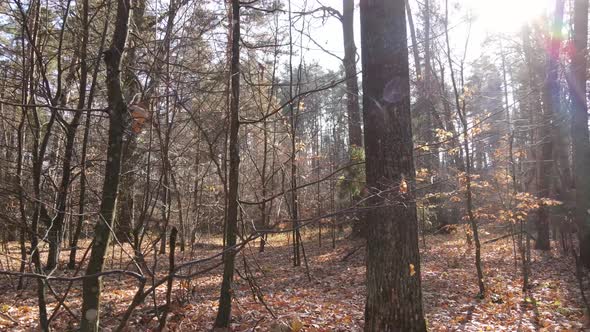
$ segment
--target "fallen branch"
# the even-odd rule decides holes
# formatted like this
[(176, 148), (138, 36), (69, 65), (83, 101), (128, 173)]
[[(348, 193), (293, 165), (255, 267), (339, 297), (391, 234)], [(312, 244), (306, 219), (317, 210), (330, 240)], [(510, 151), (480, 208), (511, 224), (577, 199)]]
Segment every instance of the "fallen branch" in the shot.
[(363, 245), (358, 246), (354, 248), (341, 259), (341, 262), (343, 262), (345, 261), (352, 256), (360, 249), (365, 247), (364, 243)]
[(0, 275), (4, 275), (15, 276), (26, 278), (39, 279), (47, 281), (80, 281), (88, 278), (92, 278), (108, 276), (115, 275), (127, 275), (135, 278), (139, 280), (145, 279), (144, 275), (131, 271), (117, 269), (119, 270), (111, 270), (93, 274), (75, 277), (67, 277), (57, 276), (45, 275), (34, 273), (25, 273), (10, 271), (0, 270)]
[(0, 316), (5, 318), (9, 320), (15, 324), (18, 325), (18, 321), (11, 317), (8, 313), (4, 313), (0, 311)]
[(487, 244), (496, 242), (506, 238), (511, 237), (515, 235), (520, 235), (518, 234), (526, 233), (526, 231), (516, 231), (518, 232), (513, 232), (506, 235), (501, 236), (497, 238), (493, 239), (483, 242), (483, 244)]

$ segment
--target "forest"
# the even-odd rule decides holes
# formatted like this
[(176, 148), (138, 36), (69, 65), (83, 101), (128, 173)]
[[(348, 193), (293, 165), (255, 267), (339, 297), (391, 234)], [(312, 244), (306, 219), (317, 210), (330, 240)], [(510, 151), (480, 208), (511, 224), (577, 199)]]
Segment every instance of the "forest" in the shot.
[(219, 331), (319, 332), (338, 331), (589, 331), (590, 325), (590, 145), (588, 113), (588, 0), (0, 0), (0, 331)]

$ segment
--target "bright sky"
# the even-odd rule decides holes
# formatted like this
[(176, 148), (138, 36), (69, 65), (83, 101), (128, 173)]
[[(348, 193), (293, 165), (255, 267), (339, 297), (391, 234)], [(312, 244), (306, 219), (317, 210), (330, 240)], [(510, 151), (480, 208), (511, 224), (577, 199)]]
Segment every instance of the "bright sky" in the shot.
[[(334, 70), (338, 70), (341, 65), (341, 61), (323, 51), (322, 48), (340, 57), (344, 57), (342, 27), (340, 21), (335, 18), (330, 17), (324, 22), (320, 19), (316, 19), (311, 22), (312, 26), (312, 37), (321, 47), (310, 41), (304, 41), (304, 45), (307, 49), (304, 54), (304, 60), (310, 62), (315, 60), (319, 62), (325, 67)], [(333, 7), (342, 13), (342, 0), (292, 0), (292, 7), (293, 11), (303, 10), (303, 6), (307, 6), (308, 11), (312, 8), (316, 8), (322, 6)], [(360, 43), (360, 26), (359, 17), (358, 0), (355, 0), (355, 40), (358, 50)], [(318, 17), (322, 15), (317, 14)]]
[[(467, 37), (468, 25), (464, 19), (468, 12), (474, 19), (471, 26), (470, 41), (470, 53), (467, 57), (472, 59), (481, 56), (479, 45), (483, 42), (487, 35), (496, 33), (509, 34), (518, 32), (523, 25), (547, 13), (551, 13), (556, 0), (449, 0), (451, 20), (450, 25), (463, 21), (460, 25), (453, 29), (450, 34), (451, 43), (462, 48)], [(342, 33), (340, 22), (333, 17), (322, 23), (320, 19), (313, 23), (314, 28), (312, 33), (313, 37), (322, 47), (339, 56), (343, 56)], [(305, 53), (305, 61), (317, 60), (325, 67), (335, 70), (339, 68), (340, 62), (332, 56), (328, 55), (311, 42), (303, 44), (309, 48)], [(293, 10), (300, 10), (306, 2), (308, 10), (323, 5), (332, 7), (342, 11), (342, 0), (292, 0)], [(358, 48), (360, 44), (360, 33), (358, 0), (356, 4), (355, 13), (355, 40)], [(417, 0), (409, 0), (413, 10), (413, 14), (416, 15), (418, 8)], [(444, 0), (430, 0), (440, 3), (440, 9), (444, 8)]]
[(555, 0), (465, 0), (458, 1), (464, 8), (473, 10), (476, 19), (476, 23), (483, 32), (502, 33), (510, 33), (518, 31), (524, 24), (533, 20), (553, 10)]

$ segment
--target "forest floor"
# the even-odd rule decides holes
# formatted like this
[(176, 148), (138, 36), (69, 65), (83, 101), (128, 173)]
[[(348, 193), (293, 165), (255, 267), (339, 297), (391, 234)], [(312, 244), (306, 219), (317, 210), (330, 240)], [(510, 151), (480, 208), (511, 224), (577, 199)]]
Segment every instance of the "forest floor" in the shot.
[[(428, 235), (421, 246), (423, 301), (429, 331), (580, 331), (589, 326), (576, 276), (573, 259), (559, 250), (559, 243), (552, 243), (553, 250), (549, 252), (532, 251), (532, 289), (526, 297), (523, 293), (520, 267), (515, 267), (511, 237), (482, 246), (487, 295), (483, 300), (476, 298), (477, 288), (473, 249), (467, 246), (462, 232), (448, 235)], [(236, 275), (235, 299), (233, 303), (233, 331), (282, 331), (277, 324), (289, 325), (300, 331), (362, 331), (365, 291), (365, 271), (363, 242), (340, 239), (333, 250), (330, 239), (324, 239), (323, 247), (319, 247), (317, 239), (306, 233), (305, 252), (308, 260), (309, 276), (303, 263), (301, 267), (292, 268), (291, 249), (283, 238), (270, 238), (265, 252), (259, 254), (257, 246), (248, 247), (237, 256), (240, 275)], [(220, 281), (220, 267), (185, 282), (176, 281), (172, 297), (173, 302), (168, 321), (169, 331), (209, 331), (216, 313)], [(30, 280), (23, 291), (15, 291), (16, 278), (1, 276), (0, 281), (0, 331), (33, 331), (37, 327), (36, 283)], [(105, 277), (101, 323), (104, 332), (112, 330), (131, 301), (137, 286), (136, 279), (113, 277)], [(50, 325), (57, 331), (72, 331), (79, 322), (74, 316), (80, 316), (80, 283), (76, 282), (66, 302), (71, 313), (61, 309)], [(153, 297), (148, 297), (143, 305), (136, 309), (128, 325), (127, 331), (150, 331), (158, 327)], [(206, 257), (220, 252), (221, 246), (210, 243), (196, 249), (191, 259)], [(266, 307), (254, 298), (244, 267), (244, 258), (263, 297)], [(498, 229), (489, 226), (482, 229), (482, 243), (502, 235)], [(106, 268), (121, 268), (120, 251), (116, 250)], [(61, 296), (68, 285), (63, 282), (52, 281), (51, 286)], [(160, 306), (165, 302), (165, 285), (157, 289), (156, 300)], [(167, 255), (158, 257), (159, 271), (166, 271)], [(58, 301), (49, 292), (48, 297), (50, 315)], [(3, 253), (1, 269), (6, 269), (9, 259)], [(10, 256), (19, 257), (15, 243)], [(71, 276), (73, 272), (61, 272), (55, 274)], [(177, 260), (182, 262), (182, 254), (177, 254)], [(61, 258), (66, 261), (67, 252)]]

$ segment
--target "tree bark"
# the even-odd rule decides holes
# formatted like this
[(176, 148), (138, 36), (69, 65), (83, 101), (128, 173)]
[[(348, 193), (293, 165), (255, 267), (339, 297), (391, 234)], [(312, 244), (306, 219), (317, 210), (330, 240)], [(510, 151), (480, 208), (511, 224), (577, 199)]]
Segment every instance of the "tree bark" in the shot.
[(588, 112), (586, 100), (587, 63), (588, 11), (589, 4), (587, 0), (574, 0), (574, 46), (575, 52), (572, 63), (572, 74), (573, 78), (570, 83), (570, 93), (573, 101), (571, 134), (573, 147), (574, 175), (576, 186), (576, 207), (575, 218), (578, 229), (578, 234), (580, 249), (580, 261), (585, 267), (590, 267), (590, 175), (587, 170), (590, 163), (590, 143), (588, 125)]
[(227, 250), (223, 256), (224, 263), (223, 278), (221, 288), (219, 306), (214, 326), (218, 328), (226, 329), (230, 327), (231, 313), (232, 289), (236, 252), (233, 249), (236, 243), (236, 239), (238, 215), (238, 194), (240, 153), (239, 148), (239, 108), (240, 86), (240, 49), (239, 45), (240, 39), (240, 0), (232, 0), (232, 9), (231, 62), (231, 94), (230, 109), (229, 150), (228, 202), (228, 209), (227, 209), (225, 250)]
[[(543, 134), (538, 161), (539, 176), (537, 192), (539, 197), (550, 198), (551, 187), (553, 178), (553, 132), (552, 128), (554, 125), (554, 113), (559, 106), (558, 64), (561, 44), (560, 31), (563, 19), (564, 4), (564, 0), (558, 0), (556, 3), (551, 39), (547, 56), (548, 65), (546, 79), (544, 83), (543, 96), (543, 112), (541, 130)], [(550, 250), (549, 214), (548, 207), (541, 203), (538, 210), (537, 229), (537, 238), (535, 242), (535, 249), (544, 250)]]
[[(350, 162), (353, 162), (354, 148), (363, 148), (363, 143), (361, 121), (361, 117), (359, 103), (359, 90), (357, 76), (356, 59), (357, 51), (354, 39), (354, 0), (343, 0), (343, 10), (341, 20), (343, 30), (344, 52), (343, 66), (345, 70), (346, 86), (347, 112), (348, 129), (349, 151)], [(366, 238), (366, 223), (358, 213), (352, 213), (351, 216), (354, 221), (352, 233), (356, 237)], [(348, 168), (346, 172), (347, 181), (354, 181)], [(359, 198), (352, 196), (350, 205), (354, 206)]]
[(356, 66), (356, 57), (357, 51), (354, 39), (354, 0), (343, 0), (342, 24), (344, 45), (344, 56), (343, 63), (345, 71), (346, 85), (347, 107), (349, 146), (363, 147), (361, 122), (361, 118), (359, 106), (359, 91)]
[(368, 227), (367, 242), (367, 294), (365, 310), (365, 331), (427, 331), (423, 316), (418, 241), (417, 220), (413, 189), (414, 181), (413, 151), (410, 106), (409, 70), (404, 0), (361, 1), (361, 35), (363, 78), (363, 115), (365, 131), (366, 176), (370, 197), (368, 201), (370, 208), (366, 215)]
[[(121, 85), (121, 63), (127, 39), (129, 17), (131, 5), (130, 0), (119, 0), (117, 6), (117, 12), (111, 47), (103, 53), (107, 71), (106, 78), (107, 96), (109, 108), (109, 125), (107, 157), (99, 217), (95, 229), (95, 237), (86, 272), (87, 276), (102, 272), (106, 252), (110, 241), (120, 177), (123, 137), (128, 117), (126, 104), (124, 100)], [(90, 277), (83, 280), (83, 299), (80, 331), (99, 331), (100, 301), (102, 282), (101, 277)]]
[[(290, 161), (290, 184), (291, 190), (289, 202), (290, 208), (290, 216), (292, 219), (292, 232), (293, 266), (300, 266), (301, 261), (300, 256), (299, 215), (299, 205), (297, 185), (298, 175), (297, 154), (298, 150), (296, 142), (298, 131), (298, 118), (301, 99), (299, 98), (293, 102), (293, 68), (292, 62), (293, 56), (293, 39), (292, 32), (294, 24), (292, 19), (291, 0), (288, 1), (289, 29), (289, 97), (292, 101), (289, 105), (290, 137), (291, 152)], [(302, 61), (301, 59), (297, 73), (297, 92), (299, 92), (301, 80)], [(297, 108), (293, 105), (297, 102)]]

